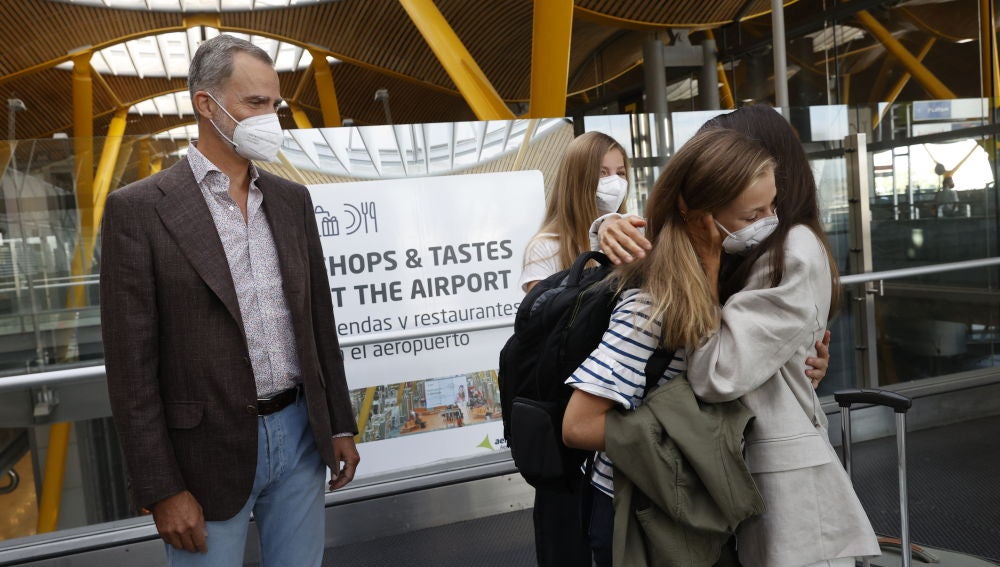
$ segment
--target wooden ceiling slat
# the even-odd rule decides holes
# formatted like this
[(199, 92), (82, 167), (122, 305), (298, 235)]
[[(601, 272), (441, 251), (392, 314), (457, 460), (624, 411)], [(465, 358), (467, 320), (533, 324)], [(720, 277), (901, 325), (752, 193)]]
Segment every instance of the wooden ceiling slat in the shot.
[[(394, 121), (398, 123), (471, 119), (471, 111), (397, 0), (344, 0), (284, 9), (220, 13), (218, 17), (223, 28), (291, 40), (303, 46), (315, 45), (339, 56), (345, 61), (332, 67), (341, 113), (363, 123), (383, 123), (383, 108), (373, 100), (376, 88), (389, 88)], [(111, 9), (40, 0), (0, 0), (0, 77), (0, 98), (22, 97), (30, 110), (17, 116), (18, 135), (41, 136), (72, 129), (72, 72), (43, 66), (65, 57), (69, 51), (88, 45), (102, 47), (157, 30), (182, 28), (185, 13)], [(527, 100), (530, 90), (532, 20), (534, 0), (492, 0), (488, 3), (463, 0), (434, 1), (502, 98), (512, 102)], [(569, 92), (589, 90), (608, 82), (599, 92), (614, 92), (615, 88), (633, 89), (639, 70), (642, 44), (650, 35), (580, 15), (573, 20)], [(612, 17), (657, 24), (732, 21), (746, 0), (574, 0), (579, 8)], [(976, 28), (977, 0), (954, 0), (906, 7), (927, 25), (939, 26), (944, 34), (956, 36)], [(130, 104), (164, 92), (186, 89), (185, 78), (106, 77), (106, 82), (121, 102)], [(798, 0), (785, 12), (788, 26), (816, 16), (822, 0)], [(926, 32), (899, 10), (890, 9), (879, 15), (895, 32), (906, 30), (915, 37)], [(95, 82), (95, 114), (102, 125), (113, 110), (113, 99)], [(947, 50), (937, 46), (927, 61), (938, 73), (950, 72), (949, 82), (976, 82), (978, 71), (956, 78), (949, 64), (936, 65), (936, 54)], [(321, 119), (314, 85), (308, 82), (300, 98), (310, 118), (318, 124)], [(760, 18), (743, 23), (737, 36), (751, 37), (754, 29), (765, 39), (770, 18)], [(284, 96), (293, 94), (303, 71), (279, 74)], [(756, 16), (769, 11), (771, 0), (754, 0), (745, 16)], [(948, 51), (970, 52), (965, 58), (976, 59), (978, 47), (974, 44)], [(159, 126), (145, 117), (136, 121), (134, 128)], [(842, 69), (856, 69), (863, 61), (843, 61)], [(963, 96), (978, 96), (978, 86), (965, 88)], [(286, 110), (281, 122), (292, 124)]]
[[(619, 0), (577, 0), (576, 4), (582, 8), (613, 17), (636, 22), (665, 25), (703, 25), (731, 21), (742, 6), (745, 0), (695, 0), (643, 1), (623, 2)], [(756, 14), (770, 9), (769, 0), (755, 2), (752, 13)]]

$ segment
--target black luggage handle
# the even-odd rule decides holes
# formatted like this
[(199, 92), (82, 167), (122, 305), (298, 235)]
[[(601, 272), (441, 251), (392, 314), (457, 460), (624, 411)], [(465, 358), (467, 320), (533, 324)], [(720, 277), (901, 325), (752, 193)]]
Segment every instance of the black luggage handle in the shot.
[[(906, 413), (912, 404), (911, 399), (898, 393), (880, 389), (850, 389), (834, 392), (834, 398), (841, 408), (841, 421), (844, 465), (850, 477), (852, 473), (851, 454), (852, 437), (851, 430), (851, 405), (856, 403), (877, 405), (892, 408), (895, 412), (899, 482), (901, 529), (901, 548), (902, 567), (910, 567), (912, 561), (909, 525), (906, 461)], [(862, 565), (870, 565), (866, 557)]]
[(834, 398), (841, 408), (850, 408), (852, 405), (861, 403), (889, 407), (893, 409), (896, 413), (906, 413), (908, 409), (912, 406), (912, 399), (897, 393), (886, 390), (865, 388), (867, 389), (851, 389), (838, 391), (834, 393)]

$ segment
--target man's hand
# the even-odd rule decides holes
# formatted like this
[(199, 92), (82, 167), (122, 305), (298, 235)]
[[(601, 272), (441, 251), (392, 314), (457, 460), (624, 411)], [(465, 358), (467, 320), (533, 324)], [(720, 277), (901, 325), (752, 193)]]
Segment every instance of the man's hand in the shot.
[(354, 438), (349, 436), (343, 437), (336, 437), (332, 439), (334, 455), (334, 460), (340, 470), (335, 470), (331, 467), (331, 479), (329, 483), (330, 490), (336, 490), (343, 487), (353, 480), (356, 469), (360, 461), (360, 456), (355, 445)]
[(829, 367), (830, 357), (829, 346), (831, 338), (831, 331), (826, 331), (822, 341), (816, 341), (817, 357), (810, 357), (806, 359), (807, 369), (805, 373), (810, 380), (814, 389), (818, 388), (819, 384), (825, 376)]
[(160, 536), (167, 543), (177, 549), (192, 552), (203, 553), (207, 552), (207, 531), (201, 506), (190, 492), (186, 490), (161, 500), (153, 505), (152, 510), (154, 521)]
[(651, 244), (645, 237), (639, 228), (646, 226), (646, 221), (640, 217), (632, 215), (603, 222), (598, 230), (599, 241), (602, 250), (614, 264), (629, 263), (645, 256), (646, 251), (651, 249)]

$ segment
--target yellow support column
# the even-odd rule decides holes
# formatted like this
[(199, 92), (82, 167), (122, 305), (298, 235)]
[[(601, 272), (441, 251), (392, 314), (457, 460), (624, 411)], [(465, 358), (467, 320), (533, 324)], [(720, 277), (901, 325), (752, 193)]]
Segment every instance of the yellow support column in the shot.
[(559, 117), (565, 117), (574, 4), (573, 0), (535, 0), (533, 9), (532, 58), (529, 118)]
[(157, 156), (152, 160), (151, 165), (150, 174), (154, 174), (159, 172), (162, 168), (162, 163), (163, 159), (162, 156)]
[(1000, 108), (1000, 64), (998, 60), (996, 14), (996, 0), (980, 0), (980, 32), (981, 66), (982, 96), (991, 100), (992, 108)]
[[(72, 91), (74, 123), (73, 129), (74, 143), (75, 176), (80, 230), (71, 269), (72, 276), (88, 274), (90, 270), (90, 258), (86, 255), (87, 243), (97, 234), (92, 224), (94, 168), (93, 159), (93, 85), (90, 62), (92, 54), (89, 50), (73, 54)], [(62, 494), (71, 423), (54, 423), (50, 429), (48, 447), (43, 475), (37, 527), (39, 533), (51, 532), (57, 528)], [(70, 307), (81, 307), (85, 300), (85, 286), (77, 285), (72, 289), (68, 301)], [(65, 353), (75, 350), (62, 343), (62, 358), (67, 358)], [(66, 333), (63, 340), (73, 340), (70, 333)]]
[[(291, 111), (293, 119), (298, 129), (309, 129), (314, 128), (310, 120), (302, 109), (300, 105), (292, 102), (287, 102)], [(339, 122), (333, 126), (340, 126)], [(326, 121), (324, 115), (324, 122)]]
[(45, 533), (55, 531), (58, 524), (67, 453), (71, 428), (71, 423), (54, 423), (50, 428), (49, 443), (45, 461), (45, 467), (38, 511), (37, 528), (37, 533)]
[(718, 80), (720, 84), (720, 102), (722, 107), (726, 109), (735, 109), (735, 102), (728, 76), (722, 63), (718, 63), (717, 68)]
[(359, 433), (355, 437), (356, 444), (362, 441), (370, 414), (374, 399), (376, 388), (374, 387), (367, 387), (365, 393), (365, 395), (358, 413), (357, 425)]
[[(124, 136), (128, 107), (119, 107), (111, 120), (98, 165), (94, 183), (92, 226), (96, 228), (100, 223), (106, 198), (109, 191)], [(87, 244), (88, 257), (92, 256), (95, 240), (91, 240)], [(93, 233), (96, 239), (96, 229)]]
[[(873, 128), (877, 127), (886, 114), (890, 109), (909, 81), (912, 76), (909, 72), (904, 73), (886, 96), (886, 100), (882, 101), (888, 103), (873, 121)], [(917, 60), (922, 62), (936, 41), (937, 37), (931, 37), (925, 44), (918, 55)]]
[(326, 58), (326, 54), (315, 50), (308, 50), (312, 56), (311, 66), (314, 72), (314, 78), (320, 102), (325, 127), (337, 127), (341, 125), (341, 119), (338, 102), (330, 66)]
[(139, 152), (137, 170), (137, 176), (139, 179), (143, 179), (151, 175), (151, 157), (152, 153), (151, 142), (149, 138), (145, 137), (138, 142), (139, 148)]
[[(92, 223), (94, 195), (93, 188), (94, 177), (93, 104), (93, 87), (90, 62), (92, 53), (88, 51), (73, 56), (73, 91), (75, 175), (78, 211), (80, 222), (80, 232), (71, 268), (72, 275), (77, 276), (89, 274), (90, 268), (90, 259), (86, 254), (86, 244), (94, 235), (94, 228)], [(70, 307), (79, 307), (84, 305), (84, 285), (74, 287), (70, 295)]]
[(12, 140), (7, 140), (5, 141), (0, 141), (0, 179), (1, 181), (6, 174), (7, 168), (15, 150), (16, 146), (16, 141)]
[[(125, 172), (130, 162), (136, 144), (135, 140), (123, 140), (119, 153), (118, 158), (111, 177), (112, 183), (119, 182), (125, 177)], [(104, 204), (102, 201), (102, 209)], [(103, 214), (99, 219), (103, 217)]]
[(885, 46), (887, 50), (897, 57), (903, 65), (932, 96), (938, 99), (956, 99), (956, 95), (947, 87), (919, 61), (875, 18), (868, 11), (862, 10), (857, 13), (858, 21), (881, 43)]
[(511, 120), (515, 117), (445, 19), (432, 0), (398, 0), (424, 38), (468, 104), (479, 120)]
[(93, 120), (93, 85), (90, 61), (92, 53), (89, 51), (73, 56), (72, 91), (74, 124), (73, 126), (76, 187), (79, 204), (89, 206), (93, 201), (93, 188), (94, 170), (93, 155), (94, 151), (93, 140), (94, 135)]
[(183, 28), (188, 29), (194, 27), (200, 27), (202, 26), (217, 29), (222, 29), (221, 14), (212, 14), (207, 12), (205, 13), (197, 13), (185, 15), (183, 19)]
[[(724, 65), (721, 61), (717, 63), (717, 71), (720, 93), (720, 105), (726, 109), (735, 109), (735, 102), (728, 76), (726, 74)], [(704, 31), (707, 38), (715, 41), (714, 31), (709, 29)]]

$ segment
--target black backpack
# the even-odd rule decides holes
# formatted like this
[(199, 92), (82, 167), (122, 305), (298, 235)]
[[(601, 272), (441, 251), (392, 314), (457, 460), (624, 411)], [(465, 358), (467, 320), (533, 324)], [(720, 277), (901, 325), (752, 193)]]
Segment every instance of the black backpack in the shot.
[[(505, 439), (521, 475), (534, 487), (556, 490), (574, 490), (582, 475), (581, 466), (594, 452), (566, 447), (562, 441), (562, 418), (573, 389), (563, 383), (597, 347), (610, 323), (610, 315), (618, 303), (620, 292), (606, 279), (614, 267), (609, 259), (601, 252), (585, 252), (578, 257), (570, 268), (552, 275), (536, 284), (521, 302), (515, 319), (514, 332), (500, 352), (498, 377)], [(658, 348), (646, 364), (646, 389), (657, 382), (672, 358), (672, 353)], [(585, 268), (591, 259), (599, 263), (597, 267)]]

